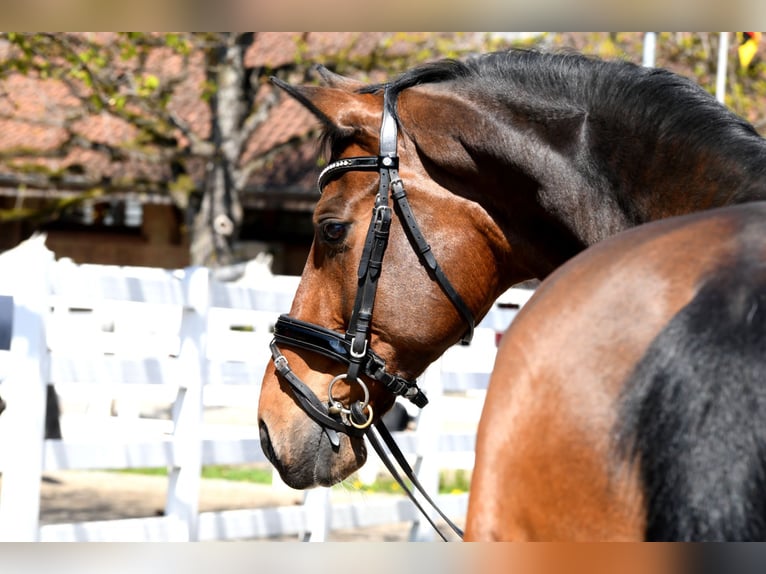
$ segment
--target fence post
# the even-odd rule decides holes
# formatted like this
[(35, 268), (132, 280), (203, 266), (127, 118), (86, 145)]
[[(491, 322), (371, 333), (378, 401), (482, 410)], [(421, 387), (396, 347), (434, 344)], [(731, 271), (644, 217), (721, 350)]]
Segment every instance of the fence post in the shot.
[(35, 240), (18, 254), (8, 253), (0, 265), (0, 290), (14, 297), (14, 303), (9, 372), (2, 385), (3, 398), (7, 405), (3, 414), (1, 443), (3, 447), (2, 484), (0, 488), (0, 541), (38, 541), (41, 481), (44, 464), (44, 439), (46, 396), (49, 363), (45, 329), (45, 319), (49, 305), (49, 273), (54, 254)]
[[(420, 482), (434, 500), (438, 497), (439, 473), (438, 446), (441, 422), (443, 418), (441, 399), (443, 392), (442, 372), (443, 360), (439, 358), (427, 368), (422, 377), (421, 384), (428, 394), (429, 403), (421, 412), (418, 418), (416, 430), (417, 436), (417, 458), (413, 468)], [(434, 541), (434, 533), (430, 525), (418, 515), (411, 528), (409, 535), (409, 541)], [(429, 505), (423, 505), (432, 519), (437, 518), (436, 512), (431, 509)]]
[(303, 535), (303, 540), (309, 542), (325, 542), (331, 528), (331, 519), (332, 509), (330, 495), (332, 489), (325, 487), (319, 487), (307, 491), (304, 496), (303, 506), (305, 511), (306, 520), (305, 521), (307, 530)]
[(190, 542), (198, 539), (199, 497), (201, 478), (203, 396), (203, 386), (207, 377), (206, 337), (208, 311), (210, 303), (210, 277), (208, 268), (192, 267), (184, 271), (184, 290), (185, 302), (181, 326), (180, 371), (179, 392), (173, 409), (175, 461), (175, 466), (169, 469), (169, 480), (165, 511), (166, 516), (175, 518), (186, 527), (186, 537)]

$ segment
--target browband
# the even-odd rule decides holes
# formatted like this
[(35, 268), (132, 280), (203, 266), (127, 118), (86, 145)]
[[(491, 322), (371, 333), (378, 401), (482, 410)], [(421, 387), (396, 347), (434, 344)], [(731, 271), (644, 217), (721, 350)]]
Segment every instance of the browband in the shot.
[(324, 168), (318, 176), (317, 185), (320, 195), (328, 182), (336, 176), (349, 171), (378, 171), (385, 166), (382, 166), (381, 157), (369, 156), (357, 157), (344, 158), (331, 163)]

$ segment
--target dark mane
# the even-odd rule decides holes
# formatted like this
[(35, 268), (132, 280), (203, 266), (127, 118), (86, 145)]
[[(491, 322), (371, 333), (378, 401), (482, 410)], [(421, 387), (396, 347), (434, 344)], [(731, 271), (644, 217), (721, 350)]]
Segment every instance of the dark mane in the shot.
[(545, 53), (528, 50), (512, 50), (487, 54), (460, 61), (449, 59), (426, 64), (407, 71), (389, 83), (367, 86), (363, 93), (375, 93), (388, 86), (395, 96), (412, 87), (427, 84), (450, 84), (450, 90), (488, 95), (508, 105), (543, 118), (548, 114), (587, 113), (591, 123), (639, 132), (655, 139), (681, 138), (681, 145), (704, 146), (714, 144), (719, 150), (738, 143), (755, 144), (755, 148), (733, 151), (739, 155), (760, 155), (764, 153), (763, 141), (751, 125), (718, 103), (713, 96), (689, 79), (660, 68), (647, 68), (624, 61), (606, 61), (575, 53)]

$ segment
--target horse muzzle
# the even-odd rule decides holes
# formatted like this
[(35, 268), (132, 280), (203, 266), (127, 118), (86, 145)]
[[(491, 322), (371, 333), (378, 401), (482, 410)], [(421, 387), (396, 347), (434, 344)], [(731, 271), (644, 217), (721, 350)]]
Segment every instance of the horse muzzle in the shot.
[(340, 436), (340, 446), (333, 445), (321, 427), (315, 423), (305, 424), (294, 433), (287, 433), (285, 441), (280, 441), (277, 435), (273, 438), (267, 423), (263, 420), (259, 420), (260, 443), (266, 457), (278, 472), (282, 480), (290, 487), (296, 489), (304, 489), (320, 486), (331, 486), (341, 481), (362, 466), (366, 460), (367, 451), (363, 440)]

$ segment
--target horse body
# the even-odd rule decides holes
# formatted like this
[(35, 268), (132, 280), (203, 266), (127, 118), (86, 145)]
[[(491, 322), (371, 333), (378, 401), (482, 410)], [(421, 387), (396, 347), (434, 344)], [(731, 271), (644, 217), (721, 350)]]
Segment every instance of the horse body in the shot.
[[(766, 340), (766, 322), (762, 321), (766, 299), (766, 239), (763, 234), (766, 204), (757, 203), (664, 220), (631, 230), (590, 248), (551, 275), (512, 323), (502, 341), (488, 390), (477, 441), (477, 461), (468, 513), (467, 539), (495, 540), (734, 539), (766, 539), (761, 491), (766, 487), (763, 429), (766, 403), (753, 399), (765, 394), (766, 364), (761, 356)], [(762, 522), (753, 532), (741, 526), (747, 520), (730, 509), (733, 492), (744, 516)], [(741, 300), (729, 319), (719, 318), (739, 289)], [(731, 343), (744, 338), (738, 353), (756, 355), (744, 361), (732, 354)], [(703, 343), (699, 327), (692, 333), (678, 322), (702, 324), (708, 337)], [(736, 491), (746, 484), (757, 496)], [(752, 370), (743, 378), (740, 365)]]
[[(692, 82), (666, 72), (581, 57), (512, 52), (491, 55), (464, 63), (442, 62), (413, 70), (384, 86), (365, 86), (323, 70), (324, 86), (280, 86), (314, 112), (325, 126), (324, 141), (332, 161), (378, 155), (385, 90), (399, 129), (397, 144), (398, 175), (431, 252), (475, 318), (480, 319), (505, 289), (525, 279), (545, 277), (588, 246), (647, 221), (724, 205), (766, 199), (766, 145), (750, 126), (723, 108)], [(367, 345), (385, 361), (387, 371), (411, 380), (465, 333), (465, 321), (414, 250), (412, 235), (399, 220), (405, 216), (397, 203), (382, 264)], [(380, 177), (373, 173), (340, 170), (326, 181), (314, 214), (316, 236), (289, 316), (340, 333), (349, 327), (361, 278), (357, 275)], [(273, 364), (265, 372), (258, 411), (263, 449), (288, 484), (300, 488), (337, 483), (364, 463), (366, 452), (362, 438), (342, 433), (338, 444), (324, 435), (322, 425), (308, 418), (292, 389)], [(314, 352), (285, 345), (283, 359), (320, 401), (329, 398), (328, 384), (343, 372), (343, 365)], [(393, 404), (393, 395), (366, 378), (375, 419)], [(359, 385), (337, 385), (332, 398), (349, 405), (362, 395)], [(613, 495), (614, 507), (624, 504), (623, 494)], [(637, 532), (631, 525), (624, 537)]]

